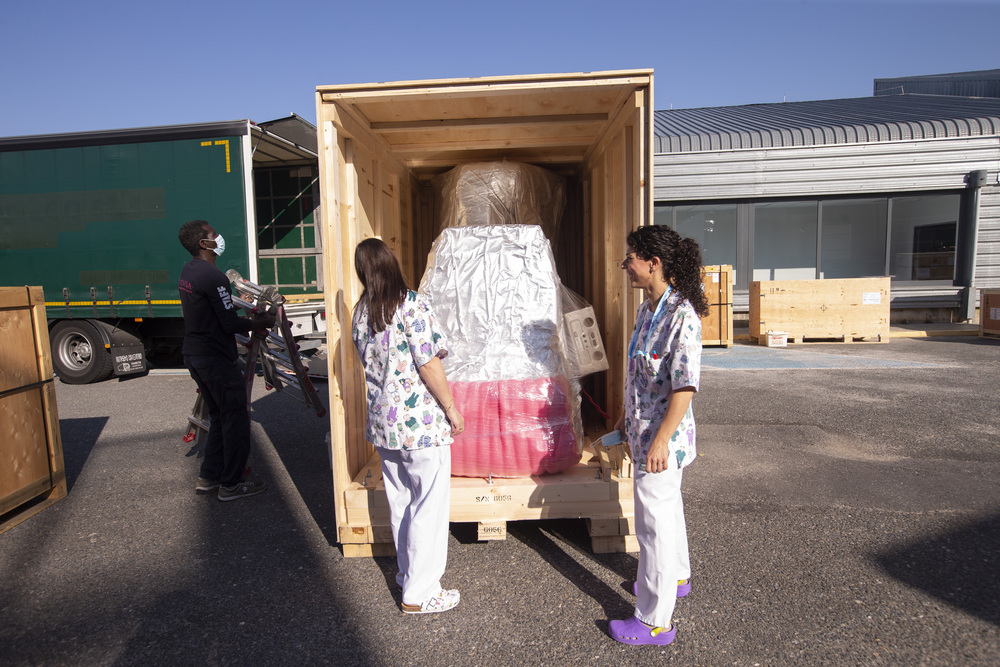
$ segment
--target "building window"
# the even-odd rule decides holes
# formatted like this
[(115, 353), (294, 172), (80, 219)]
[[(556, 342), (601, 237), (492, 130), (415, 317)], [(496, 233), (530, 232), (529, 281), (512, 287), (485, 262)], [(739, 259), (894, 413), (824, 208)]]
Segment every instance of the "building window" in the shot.
[(752, 280), (800, 280), (817, 278), (818, 205), (816, 201), (758, 203), (754, 205), (753, 262)]
[(770, 200), (656, 204), (653, 223), (671, 226), (683, 237), (693, 238), (700, 244), (704, 263), (733, 265), (736, 289), (747, 290), (750, 281), (891, 276), (894, 284), (914, 282), (954, 285), (956, 260), (956, 244), (961, 195), (952, 193), (881, 197), (845, 197), (803, 200)]
[(703, 264), (708, 265), (729, 265), (735, 267), (737, 260), (737, 204), (718, 204), (677, 206), (656, 206), (654, 212), (654, 224), (669, 226), (679, 233), (681, 237), (694, 239), (701, 247)]
[(821, 203), (821, 251), (820, 278), (851, 278), (885, 276), (886, 252), (887, 198), (825, 201)]
[(955, 273), (957, 226), (961, 196), (957, 195), (935, 195), (892, 198), (891, 243), (889, 262), (889, 273), (895, 281), (946, 281), (948, 285), (954, 281)]

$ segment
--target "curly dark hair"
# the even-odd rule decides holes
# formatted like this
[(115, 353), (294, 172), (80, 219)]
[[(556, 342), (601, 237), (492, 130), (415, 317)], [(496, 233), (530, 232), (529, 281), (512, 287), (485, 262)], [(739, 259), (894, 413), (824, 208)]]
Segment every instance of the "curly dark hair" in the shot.
[(209, 224), (206, 220), (193, 220), (186, 223), (180, 228), (178, 236), (180, 242), (183, 247), (190, 252), (192, 256), (197, 256), (199, 252), (199, 241), (205, 238), (206, 230)]
[(699, 246), (693, 239), (683, 238), (673, 229), (660, 225), (642, 226), (628, 234), (626, 241), (639, 258), (648, 261), (655, 257), (660, 258), (664, 279), (684, 298), (689, 301), (699, 316), (704, 317), (709, 314), (709, 306), (705, 296), (702, 281), (702, 258)]

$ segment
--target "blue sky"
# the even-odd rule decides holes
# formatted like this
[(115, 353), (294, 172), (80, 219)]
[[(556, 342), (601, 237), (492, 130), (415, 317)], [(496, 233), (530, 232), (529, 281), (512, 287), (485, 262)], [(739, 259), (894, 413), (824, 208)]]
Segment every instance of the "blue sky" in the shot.
[(664, 2), (505, 0), (500, 2), (391, 0), (381, 2), (221, 0), (151, 2), (38, 0), (7, 3), (0, 20), (0, 137), (242, 119), (265, 121), (295, 113), (315, 122), (314, 90), (317, 85), (421, 79), (645, 68), (655, 68), (655, 108), (665, 109), (870, 96), (875, 78), (1000, 68), (1000, 0), (771, 0)]

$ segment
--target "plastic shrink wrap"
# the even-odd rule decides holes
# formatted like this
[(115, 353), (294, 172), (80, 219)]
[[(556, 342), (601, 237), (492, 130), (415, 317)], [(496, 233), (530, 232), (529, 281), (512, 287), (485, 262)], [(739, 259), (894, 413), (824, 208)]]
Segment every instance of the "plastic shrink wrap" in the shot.
[(500, 225), (444, 229), (434, 243), (420, 290), (431, 299), (439, 327), (447, 336), (449, 353), (443, 362), (456, 405), (466, 420), (466, 430), (452, 445), (452, 475), (476, 477), (515, 477), (562, 472), (579, 461), (582, 436), (577, 382), (570, 382), (563, 352), (559, 282), (548, 241), (538, 225)]

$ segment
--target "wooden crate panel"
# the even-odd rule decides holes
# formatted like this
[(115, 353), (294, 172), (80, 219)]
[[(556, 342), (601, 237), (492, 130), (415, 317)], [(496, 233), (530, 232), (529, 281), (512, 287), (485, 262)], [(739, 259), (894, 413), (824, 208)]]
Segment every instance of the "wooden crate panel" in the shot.
[(703, 268), (703, 280), (704, 292), (709, 305), (709, 314), (702, 319), (702, 345), (707, 346), (718, 346), (733, 347), (732, 288), (732, 267), (728, 265), (708, 265)]
[(981, 290), (980, 307), (980, 335), (1000, 335), (1000, 290), (996, 289)]
[(18, 524), (66, 495), (66, 483), (52, 374), (48, 333), (44, 309), (44, 296), (40, 287), (0, 287), (0, 337), (4, 342), (0, 349), (0, 533)]
[(887, 343), (889, 339), (889, 277), (879, 278), (835, 279), (790, 281), (755, 281), (750, 284), (750, 337), (763, 344), (768, 331), (786, 332), (789, 341), (800, 342), (806, 339), (851, 341), (857, 339), (872, 339)]

